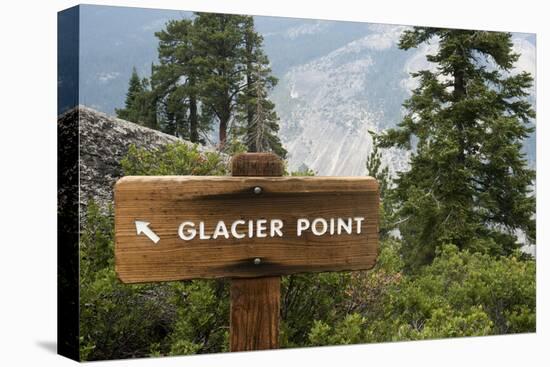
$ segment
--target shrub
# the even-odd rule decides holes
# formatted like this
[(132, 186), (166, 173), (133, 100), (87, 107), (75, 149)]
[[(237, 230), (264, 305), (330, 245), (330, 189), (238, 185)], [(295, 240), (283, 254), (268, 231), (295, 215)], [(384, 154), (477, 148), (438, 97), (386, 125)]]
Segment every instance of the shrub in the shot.
[(113, 218), (110, 210), (108, 214), (102, 214), (96, 203), (90, 200), (81, 236), (80, 253), (80, 338), (81, 359), (89, 360), (140, 357), (148, 355), (152, 341), (161, 340), (170, 332), (175, 319), (175, 304), (171, 299), (175, 294), (166, 284), (148, 285), (126, 285), (117, 280), (114, 268)]
[[(535, 314), (536, 300), (534, 260), (518, 252), (506, 257), (497, 257), (459, 249), (453, 245), (442, 246), (432, 263), (412, 273), (404, 273), (399, 239), (382, 240), (378, 262), (371, 271), (291, 275), (282, 278), (280, 347), (298, 347), (318, 345), (344, 344), (514, 333), (535, 331)], [(81, 235), (80, 265), (81, 273), (81, 352), (83, 360), (221, 352), (228, 350), (229, 324), (229, 299), (228, 282), (223, 280), (201, 280), (135, 285), (122, 284), (116, 278), (113, 261), (113, 226), (112, 209), (102, 214), (97, 205), (91, 200)], [(214, 153), (201, 154), (197, 149), (180, 143), (150, 152), (132, 147), (122, 162), (125, 174), (140, 175), (203, 174), (218, 175), (227, 173), (222, 157)]]
[(166, 145), (159, 149), (151, 151), (149, 150), (136, 148), (135, 145), (131, 145), (127, 154), (121, 161), (121, 165), (125, 175), (225, 175), (227, 171), (223, 156), (215, 152), (201, 152), (196, 144), (190, 145), (178, 142)]
[(443, 246), (432, 263), (424, 267), (415, 275), (405, 275), (401, 273), (403, 265), (399, 257), (399, 241), (383, 242), (378, 264), (372, 271), (353, 274), (347, 292), (349, 296), (346, 308), (350, 313), (337, 320), (320, 319), (315, 321), (309, 333), (309, 341), (312, 345), (335, 344), (351, 342), (378, 342), (502, 334), (509, 333), (534, 332), (536, 308), (535, 262), (518, 253), (507, 257), (493, 257), (489, 255), (458, 250), (454, 245)]
[[(171, 282), (139, 285), (122, 284), (116, 277), (114, 266), (113, 217), (111, 207), (104, 215), (94, 201), (90, 199), (84, 225), (81, 232), (80, 251), (80, 341), (81, 359), (86, 360), (110, 359), (159, 355), (222, 351), (227, 343), (228, 307), (227, 286), (220, 281)], [(126, 157), (120, 161), (125, 175), (222, 175), (226, 173), (226, 167), (222, 156), (216, 153), (200, 152), (196, 146), (175, 143), (154, 151), (149, 151), (131, 146)]]

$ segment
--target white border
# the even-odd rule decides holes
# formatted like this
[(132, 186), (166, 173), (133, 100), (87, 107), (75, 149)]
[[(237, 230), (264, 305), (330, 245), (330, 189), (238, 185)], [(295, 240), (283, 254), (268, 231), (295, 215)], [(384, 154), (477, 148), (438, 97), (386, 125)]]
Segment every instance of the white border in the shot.
[[(1, 240), (0, 265), (2, 288), (0, 307), (0, 365), (73, 365), (71, 361), (58, 356), (51, 351), (56, 337), (56, 46), (56, 12), (78, 3), (74, 1), (34, 1), (12, 0), (0, 4), (1, 63), (0, 164), (1, 173), (0, 208)], [(546, 168), (550, 136), (546, 127), (545, 94), (549, 81), (542, 68), (550, 59), (547, 43), (550, 38), (544, 2), (539, 0), (493, 1), (466, 0), (442, 1), (373, 1), (341, 0), (335, 1), (259, 0), (154, 0), (132, 1), (89, 1), (94, 4), (206, 11), (417, 25), (424, 25), (537, 33), (537, 188), (538, 257), (537, 276), (537, 333), (525, 335), (454, 339), (420, 342), (378, 344), (277, 351), (182, 357), (93, 363), (97, 366), (203, 366), (207, 365), (244, 366), (292, 366), (307, 365), (324, 366), (381, 365), (462, 366), (466, 365), (539, 366), (549, 359), (543, 347), (548, 345), (550, 312), (548, 297), (548, 252), (545, 247), (550, 241), (547, 228), (550, 185)]]

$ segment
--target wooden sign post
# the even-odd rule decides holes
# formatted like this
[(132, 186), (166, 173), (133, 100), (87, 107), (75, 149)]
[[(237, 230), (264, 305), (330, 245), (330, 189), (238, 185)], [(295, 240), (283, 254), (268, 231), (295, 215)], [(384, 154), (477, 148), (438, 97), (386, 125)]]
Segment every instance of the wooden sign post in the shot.
[[(230, 293), (231, 297), (230, 308), (230, 351), (243, 351), (269, 349), (278, 349), (280, 302), (280, 276), (272, 276), (270, 277), (232, 279)], [(272, 154), (263, 154), (242, 154), (232, 158), (232, 176), (282, 176), (284, 168), (280, 159)], [(261, 265), (261, 258), (255, 261)]]
[(280, 296), (280, 276), (295, 273), (370, 269), (375, 263), (378, 252), (378, 220), (379, 198), (377, 181), (369, 177), (282, 177), (284, 167), (278, 157), (267, 153), (246, 153), (234, 157), (232, 161), (232, 176), (130, 176), (121, 178), (115, 186), (115, 267), (119, 279), (126, 283), (152, 282), (204, 278), (231, 278), (230, 351), (270, 349), (278, 347)]

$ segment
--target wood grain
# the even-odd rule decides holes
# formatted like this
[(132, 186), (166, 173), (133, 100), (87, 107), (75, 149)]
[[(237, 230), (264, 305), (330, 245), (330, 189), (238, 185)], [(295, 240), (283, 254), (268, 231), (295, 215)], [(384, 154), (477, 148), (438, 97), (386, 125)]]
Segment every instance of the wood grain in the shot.
[[(280, 276), (258, 278), (236, 279), (231, 279), (230, 298), (230, 351), (243, 351), (269, 349), (275, 349), (279, 347), (280, 284), (281, 280)], [(232, 176), (247, 176), (252, 174), (256, 176), (283, 176), (283, 163), (275, 154), (249, 153), (232, 157)]]
[(278, 348), (280, 304), (280, 276), (272, 277), (231, 279), (230, 334), (230, 351), (246, 351)]
[(275, 155), (271, 153), (243, 153), (234, 156), (231, 161), (232, 169), (232, 176), (283, 176), (284, 166), (279, 158)]
[[(129, 176), (119, 180), (115, 187), (115, 261), (117, 274), (122, 281), (130, 283), (186, 279), (231, 277), (235, 278), (290, 274), (294, 273), (369, 269), (374, 265), (378, 250), (378, 186), (375, 179), (364, 177), (240, 177), (158, 176)], [(284, 224), (284, 238), (266, 238), (201, 240), (183, 241), (178, 235), (177, 230), (180, 223), (187, 220), (198, 222), (203, 220), (210, 229), (220, 220), (228, 222), (238, 219), (259, 219), (281, 218)], [(298, 238), (295, 226), (296, 218), (339, 217), (352, 217), (365, 216), (361, 235), (354, 234), (315, 236), (309, 232)], [(135, 220), (151, 222), (150, 227), (161, 238), (156, 246), (145, 236), (136, 234)], [(262, 187), (262, 194), (253, 194), (256, 186)], [(259, 265), (253, 264), (256, 258), (262, 259)]]

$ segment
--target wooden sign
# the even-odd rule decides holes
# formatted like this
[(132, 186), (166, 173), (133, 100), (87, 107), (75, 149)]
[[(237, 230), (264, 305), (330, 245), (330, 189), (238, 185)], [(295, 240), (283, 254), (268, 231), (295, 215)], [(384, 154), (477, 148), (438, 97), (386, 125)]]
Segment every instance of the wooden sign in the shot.
[[(367, 177), (265, 177), (129, 176), (119, 180), (115, 187), (115, 243), (116, 271), (122, 281), (128, 283), (223, 277), (240, 278), (280, 275), (296, 273), (369, 269), (374, 265), (378, 251), (378, 222), (379, 196), (377, 180)], [(254, 172), (253, 167), (246, 172)]]
[(283, 177), (283, 162), (272, 153), (243, 153), (232, 158), (232, 177), (166, 176), (156, 177), (146, 176), (124, 177), (115, 185), (115, 270), (121, 280), (128, 283), (204, 278), (230, 277), (230, 351), (273, 349), (279, 346), (280, 275), (292, 273), (368, 269), (374, 265), (378, 251), (378, 215), (379, 203), (378, 184), (374, 179), (366, 177)]

